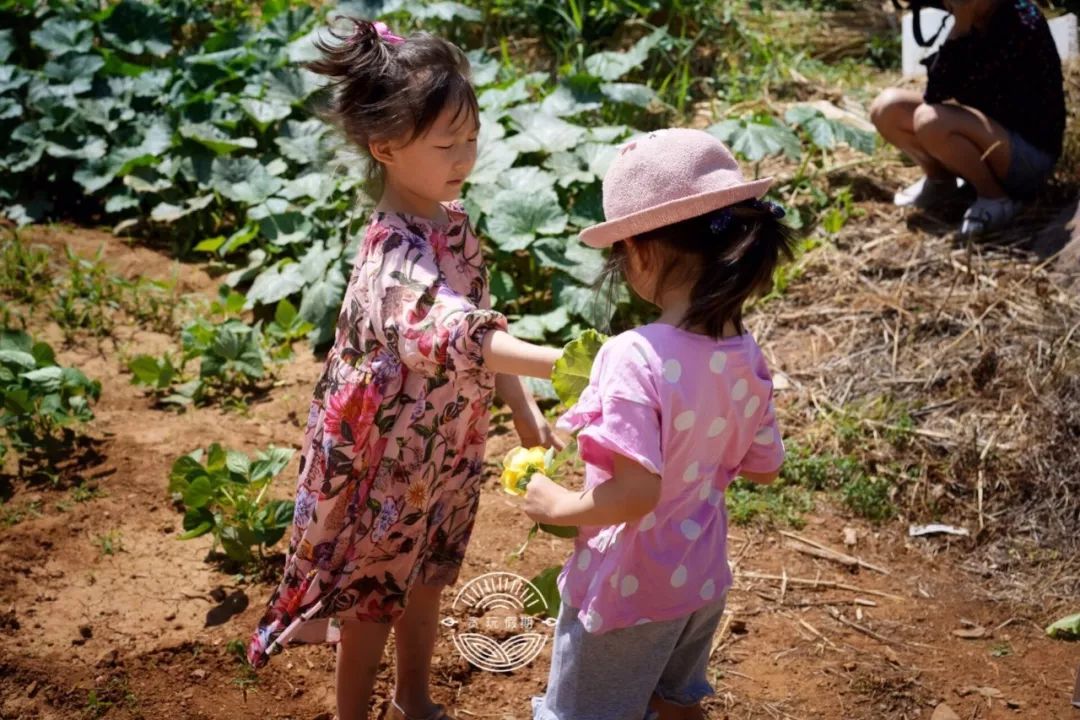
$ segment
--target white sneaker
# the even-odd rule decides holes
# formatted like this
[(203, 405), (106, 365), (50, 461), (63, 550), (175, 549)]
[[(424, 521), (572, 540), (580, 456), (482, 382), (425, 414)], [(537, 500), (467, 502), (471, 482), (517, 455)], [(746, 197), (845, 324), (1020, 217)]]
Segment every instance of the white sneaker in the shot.
[(913, 206), (923, 209), (927, 209), (941, 205), (956, 195), (959, 186), (957, 178), (945, 179), (931, 179), (924, 176), (911, 185), (894, 194), (894, 205), (902, 207)]
[(1005, 226), (1016, 216), (1020, 209), (1020, 203), (1008, 197), (998, 198), (991, 198), (979, 197), (968, 209), (964, 215), (960, 231), (962, 235), (976, 235)]

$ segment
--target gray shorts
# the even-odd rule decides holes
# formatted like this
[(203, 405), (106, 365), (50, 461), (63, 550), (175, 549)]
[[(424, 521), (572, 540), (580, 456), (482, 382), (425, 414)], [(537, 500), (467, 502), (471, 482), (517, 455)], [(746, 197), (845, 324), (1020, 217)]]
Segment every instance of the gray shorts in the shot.
[(1010, 147), (1010, 164), (1002, 185), (1011, 198), (1028, 199), (1035, 195), (1053, 172), (1056, 161), (1050, 154), (1036, 147), (1015, 132), (1009, 131)]
[(713, 637), (723, 614), (725, 597), (685, 617), (619, 629), (598, 635), (587, 632), (577, 617), (578, 610), (563, 604), (556, 625), (549, 683), (545, 696), (533, 699), (533, 720), (642, 720), (650, 717), (649, 700), (654, 694), (673, 704), (692, 706), (714, 692), (706, 674)]

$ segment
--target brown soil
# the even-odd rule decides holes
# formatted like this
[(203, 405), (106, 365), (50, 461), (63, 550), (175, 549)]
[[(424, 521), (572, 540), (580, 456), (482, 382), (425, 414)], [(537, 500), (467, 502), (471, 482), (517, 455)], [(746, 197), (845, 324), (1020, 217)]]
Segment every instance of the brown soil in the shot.
[[(251, 452), (271, 444), (295, 448), (319, 363), (305, 351), (281, 369), (272, 391), (242, 414), (210, 407), (178, 413), (155, 408), (120, 368), (120, 352), (160, 351), (176, 344), (169, 336), (121, 325), (112, 340), (86, 340), (59, 350), (59, 359), (102, 381), (103, 391), (88, 432), (96, 441), (93, 455), (55, 487), (13, 482), (13, 492), (0, 511), (24, 515), (0, 533), (0, 719), (59, 718), (330, 719), (334, 655), (328, 646), (291, 649), (255, 675), (227, 647), (233, 640), (246, 640), (272, 588), (270, 584), (229, 575), (207, 560), (210, 540), (177, 541), (181, 517), (166, 494), (167, 473), (175, 457), (216, 441)], [(1069, 703), (1080, 658), (1080, 645), (1047, 640), (1041, 628), (1069, 608), (1061, 599), (1006, 601), (998, 591), (1003, 579), (968, 562), (976, 545), (965, 538), (908, 538), (906, 522), (876, 526), (852, 519), (822, 498), (800, 534), (889, 571), (850, 568), (797, 551), (778, 530), (755, 526), (733, 528), (730, 545), (738, 576), (711, 666), (717, 695), (707, 703), (709, 718), (928, 719), (937, 704), (946, 702), (962, 718), (1080, 719)], [(461, 659), (444, 628), (434, 662), (435, 699), (449, 704), (459, 718), (527, 718), (529, 697), (544, 691), (550, 649), (526, 668), (503, 676), (475, 669)], [(530, 576), (565, 557), (567, 542), (545, 538), (534, 541), (522, 562), (507, 557), (523, 541), (528, 524), (499, 491), (493, 476), (487, 482), (462, 581), (499, 569)], [(179, 266), (163, 254), (94, 231), (47, 228), (25, 232), (25, 237), (60, 250), (65, 243), (87, 256), (104, 243), (109, 264), (118, 275), (164, 278), (177, 271), (185, 292), (214, 293), (217, 282), (197, 266)], [(392, 656), (388, 654), (376, 688), (381, 709), (392, 684)], [(69, 488), (80, 482), (100, 490), (100, 497), (74, 503)], [(516, 441), (504, 431), (491, 439), (490, 455), (497, 458)], [(61, 349), (59, 331), (41, 321), (34, 330)], [(295, 469), (295, 459), (275, 491), (286, 498)], [(792, 335), (786, 336), (785, 362), (798, 364)], [(844, 528), (855, 530), (855, 546), (844, 546)], [(103, 552), (103, 539), (111, 539), (113, 554)]]

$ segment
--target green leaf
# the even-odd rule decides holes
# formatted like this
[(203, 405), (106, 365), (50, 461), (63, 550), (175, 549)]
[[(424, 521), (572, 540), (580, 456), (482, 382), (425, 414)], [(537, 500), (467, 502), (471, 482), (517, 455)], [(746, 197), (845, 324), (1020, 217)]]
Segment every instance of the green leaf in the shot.
[(469, 181), (471, 185), (496, 184), (504, 172), (513, 166), (520, 153), (517, 149), (511, 147), (506, 143), (497, 141), (482, 143), (479, 149), (477, 162), (470, 176)]
[(499, 211), (487, 218), (487, 229), (493, 240), (502, 251), (511, 252), (527, 248), (536, 238), (537, 234), (557, 234), (564, 231), (568, 223), (568, 217), (561, 209), (557, 194), (550, 188), (544, 191), (527, 193), (516, 190), (503, 190), (498, 193), (495, 200), (495, 206)]
[(251, 462), (247, 455), (241, 451), (229, 450), (226, 453), (226, 466), (230, 473), (240, 476), (232, 479), (238, 482), (248, 482), (251, 466)]
[(250, 307), (256, 304), (273, 304), (300, 291), (306, 284), (299, 264), (294, 262), (288, 264), (272, 266), (257, 276), (247, 293), (247, 302)]
[[(15, 50), (15, 44), (13, 31), (9, 29), (0, 30), (0, 63), (6, 63)], [(2, 460), (2, 454), (0, 454), (0, 460)]]
[(246, 137), (231, 137), (215, 126), (208, 123), (188, 123), (180, 126), (179, 131), (182, 136), (201, 144), (219, 155), (225, 155), (240, 149), (253, 149), (257, 148), (257, 142), (254, 138)]
[(544, 615), (551, 618), (558, 617), (561, 605), (561, 599), (558, 587), (557, 580), (562, 568), (558, 566), (553, 566), (545, 569), (530, 581), (540, 594), (542, 600), (529, 597), (524, 610), (531, 615)]
[(638, 41), (631, 49), (625, 52), (608, 51), (596, 53), (585, 59), (585, 69), (591, 75), (607, 81), (614, 81), (619, 79), (644, 63), (653, 49), (668, 35), (664, 28), (660, 28), (654, 32)]
[(581, 100), (571, 87), (562, 83), (540, 103), (540, 110), (545, 114), (557, 117), (568, 117), (596, 110), (602, 107), (602, 103), (591, 100)]
[(175, 370), (171, 362), (167, 357), (159, 358), (148, 355), (138, 355), (129, 362), (128, 367), (133, 376), (132, 384), (140, 384), (159, 389), (163, 389), (170, 386), (175, 375)]
[(790, 107), (785, 116), (785, 120), (789, 123), (805, 130), (816, 147), (829, 150), (839, 144), (844, 144), (865, 154), (872, 154), (876, 147), (876, 133), (857, 128), (841, 120), (826, 118), (822, 112), (816, 108), (803, 105)]
[(213, 495), (213, 489), (211, 485), (210, 480), (207, 476), (203, 475), (195, 478), (187, 487), (184, 491), (182, 497), (184, 505), (190, 509), (196, 509), (205, 507), (210, 501)]
[(604, 96), (615, 102), (624, 103), (643, 108), (649, 107), (652, 103), (660, 101), (656, 91), (645, 85), (634, 83), (605, 83), (600, 85), (600, 90)]
[(539, 315), (529, 315), (511, 324), (507, 330), (516, 337), (528, 340), (543, 340), (550, 334), (556, 334), (565, 328), (570, 323), (566, 308), (558, 307), (547, 313)]
[(310, 241), (314, 228), (312, 222), (300, 212), (292, 211), (284, 213), (271, 215), (259, 221), (259, 226), (263, 236), (276, 245), (285, 245), (298, 242)]
[(215, 190), (229, 199), (251, 205), (256, 205), (265, 201), (283, 187), (283, 181), (269, 173), (264, 165), (249, 157), (233, 158), (219, 157), (214, 160), (212, 170), (212, 185)]
[(136, 0), (122, 0), (111, 9), (101, 28), (103, 37), (118, 48), (134, 55), (150, 54), (163, 57), (172, 50), (169, 18), (154, 5)]
[(282, 299), (277, 305), (275, 312), (274, 321), (283, 328), (289, 328), (298, 318), (298, 314), (294, 305), (287, 299)]
[(521, 132), (504, 141), (516, 150), (526, 153), (543, 151), (549, 153), (569, 150), (575, 147), (585, 139), (587, 132), (584, 127), (569, 123), (559, 118), (538, 112), (535, 105), (514, 108), (510, 116), (517, 122)]
[(578, 534), (578, 528), (571, 526), (561, 526), (539, 523), (539, 528), (543, 531), (554, 536), (562, 538), (575, 538)]
[(181, 489), (187, 487), (188, 483), (200, 474), (206, 474), (205, 469), (201, 463), (203, 451), (199, 449), (175, 459), (170, 472), (170, 491), (174, 491), (174, 486)]
[[(93, 29), (93, 23), (88, 20), (78, 20), (59, 17), (53, 17), (42, 24), (40, 28), (30, 33), (33, 43), (51, 54), (59, 56), (69, 52), (76, 53), (87, 53), (92, 49), (94, 36)], [(0, 53), (0, 61), (4, 61), (10, 53), (10, 44), (7, 54)], [(5, 30), (9, 43), (11, 43), (11, 30)]]
[(607, 337), (591, 329), (585, 331), (580, 337), (567, 344), (561, 357), (556, 361), (552, 375), (552, 382), (563, 405), (570, 406), (576, 403), (581, 393), (588, 385), (593, 363), (596, 356)]
[(276, 101), (246, 98), (240, 101), (240, 105), (262, 133), (275, 122), (285, 119), (291, 114), (292, 110), (290, 105)]
[(1064, 617), (1046, 627), (1046, 633), (1049, 637), (1062, 640), (1080, 640), (1080, 613)]
[(290, 461), (293, 455), (293, 450), (286, 448), (279, 448), (271, 446), (265, 451), (259, 453), (252, 465), (251, 476), (253, 482), (258, 482), (275, 477), (283, 471)]
[(213, 513), (208, 509), (204, 507), (193, 507), (187, 509), (183, 517), (182, 526), (186, 532), (178, 537), (182, 540), (190, 540), (210, 532), (213, 528), (215, 524), (215, 519)]
[(756, 162), (768, 156), (783, 153), (792, 159), (798, 159), (801, 155), (801, 147), (798, 137), (788, 128), (778, 125), (752, 122), (745, 124), (737, 120), (726, 120), (709, 127), (708, 131), (729, 145), (733, 151), (741, 155), (750, 162)]

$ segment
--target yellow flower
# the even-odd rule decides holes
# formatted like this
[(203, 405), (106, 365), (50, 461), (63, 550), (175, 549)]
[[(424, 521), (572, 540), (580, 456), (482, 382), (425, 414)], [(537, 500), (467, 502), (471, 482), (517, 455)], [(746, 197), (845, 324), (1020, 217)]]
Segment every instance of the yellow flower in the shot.
[(542, 447), (525, 448), (519, 447), (509, 452), (503, 462), (503, 472), (501, 478), (503, 488), (507, 493), (515, 495), (524, 495), (525, 487), (534, 473), (546, 471), (548, 451)]

